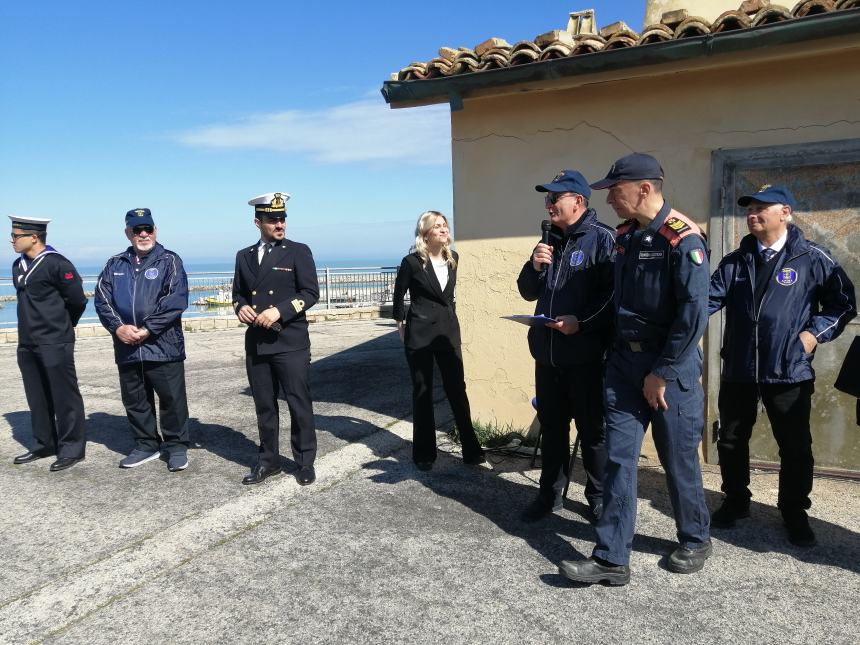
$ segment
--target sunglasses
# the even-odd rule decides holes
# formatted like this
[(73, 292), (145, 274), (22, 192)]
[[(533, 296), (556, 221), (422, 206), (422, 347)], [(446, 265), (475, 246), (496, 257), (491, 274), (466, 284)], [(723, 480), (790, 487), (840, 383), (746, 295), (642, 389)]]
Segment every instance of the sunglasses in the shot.
[(565, 193), (559, 193), (547, 192), (544, 197), (545, 203), (550, 204), (554, 204), (561, 199), (565, 197), (574, 196), (574, 193), (567, 192)]
[(35, 233), (21, 233), (19, 234), (11, 233), (11, 238), (14, 242), (15, 241), (20, 238), (35, 235)]
[(136, 226), (132, 229), (134, 235), (139, 235), (142, 233), (152, 234), (154, 230), (154, 227), (149, 225), (142, 225)]

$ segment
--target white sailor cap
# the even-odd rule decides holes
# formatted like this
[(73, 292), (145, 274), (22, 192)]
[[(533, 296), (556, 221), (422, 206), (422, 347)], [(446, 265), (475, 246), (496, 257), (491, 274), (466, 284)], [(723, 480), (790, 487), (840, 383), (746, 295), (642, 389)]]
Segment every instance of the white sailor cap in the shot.
[(47, 230), (47, 226), (51, 221), (51, 219), (25, 217), (16, 215), (8, 215), (11, 221), (13, 227), (21, 230), (39, 232), (43, 232)]
[(277, 218), (282, 216), (286, 218), (286, 209), (285, 202), (290, 199), (290, 194), (283, 192), (274, 192), (261, 195), (250, 200), (248, 204), (254, 206), (256, 216), (261, 217), (266, 217)]

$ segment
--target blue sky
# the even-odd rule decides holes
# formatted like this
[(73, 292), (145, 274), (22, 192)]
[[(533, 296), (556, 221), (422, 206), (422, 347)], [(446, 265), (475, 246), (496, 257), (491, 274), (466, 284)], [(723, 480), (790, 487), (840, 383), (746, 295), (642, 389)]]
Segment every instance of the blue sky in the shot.
[[(441, 46), (473, 46), (493, 35), (513, 42), (566, 26), (569, 11), (594, 7), (600, 27), (621, 19), (639, 30), (646, 2), (526, 2), (473, 0), (434, 11), (431, 3), (236, 1), (26, 2), (9, 0), (0, 9), (0, 213), (51, 217), (50, 241), (78, 264), (94, 265), (125, 246), (122, 215), (131, 208), (151, 207), (163, 243), (190, 261), (231, 261), (237, 248), (256, 240), (248, 198), (279, 189), (294, 195), (288, 205), (288, 237), (309, 243), (318, 259), (397, 259), (407, 251), (416, 217), (426, 208), (452, 212), (448, 106), (390, 111), (378, 91), (390, 74), (413, 61), (430, 61)], [(14, 254), (7, 245), (0, 272), (7, 274)]]

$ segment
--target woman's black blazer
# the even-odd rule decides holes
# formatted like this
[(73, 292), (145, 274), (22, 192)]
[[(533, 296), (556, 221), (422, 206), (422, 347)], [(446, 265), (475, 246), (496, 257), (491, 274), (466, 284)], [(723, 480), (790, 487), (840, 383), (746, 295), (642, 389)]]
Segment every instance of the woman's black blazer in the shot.
[[(403, 258), (396, 278), (393, 299), (393, 318), (398, 321), (406, 320), (405, 337), (405, 345), (407, 349), (420, 349), (427, 348), (444, 351), (448, 351), (459, 348), (461, 341), (459, 325), (455, 310), (454, 293), (456, 281), (456, 269), (448, 268), (448, 281), (444, 291), (441, 287), (431, 263), (425, 267), (416, 252)], [(404, 297), (407, 290), (410, 294), (411, 305), (407, 314), (404, 304)], [(454, 253), (455, 260), (459, 257)]]

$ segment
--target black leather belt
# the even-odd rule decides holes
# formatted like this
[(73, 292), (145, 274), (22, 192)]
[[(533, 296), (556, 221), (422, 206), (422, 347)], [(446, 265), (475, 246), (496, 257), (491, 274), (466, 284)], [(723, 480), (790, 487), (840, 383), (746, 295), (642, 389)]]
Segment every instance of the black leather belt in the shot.
[(656, 343), (644, 341), (634, 341), (618, 340), (615, 345), (620, 349), (636, 353), (649, 352), (655, 352), (660, 351), (660, 347)]

